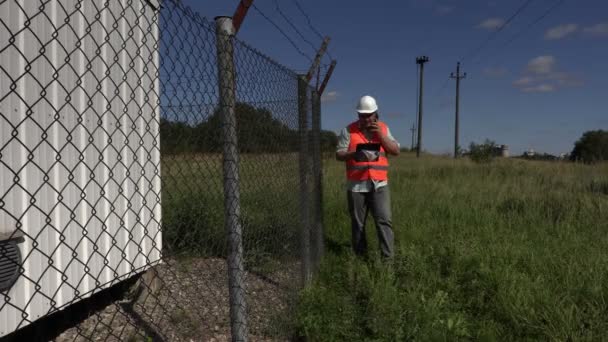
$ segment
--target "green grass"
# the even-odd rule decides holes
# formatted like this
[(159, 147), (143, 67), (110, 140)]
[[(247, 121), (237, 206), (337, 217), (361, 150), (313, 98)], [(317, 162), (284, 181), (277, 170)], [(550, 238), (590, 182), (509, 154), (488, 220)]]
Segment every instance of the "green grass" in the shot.
[[(297, 259), (300, 251), (298, 246), (300, 222), (299, 209), (298, 160), (295, 154), (268, 154), (264, 155), (241, 155), (239, 166), (240, 184), (240, 222), (242, 227), (245, 258), (248, 267), (264, 268), (284, 258)], [(169, 253), (175, 255), (210, 257), (226, 257), (228, 251), (224, 223), (224, 197), (221, 155), (198, 155), (164, 156), (162, 164), (162, 197), (163, 241), (165, 250)]]
[[(498, 160), (489, 164), (475, 164), (467, 160), (426, 157), (418, 160), (409, 154), (391, 160), (390, 184), (397, 255), (392, 264), (383, 264), (376, 259), (366, 262), (355, 259), (350, 249), (350, 229), (346, 203), (343, 163), (326, 159), (324, 174), (324, 216), (328, 251), (319, 272), (311, 285), (301, 293), (297, 324), (300, 333), (312, 341), (436, 341), (471, 340), (494, 341), (600, 341), (608, 334), (608, 172), (608, 164), (591, 166), (566, 163), (533, 162), (517, 160)], [(371, 220), (367, 224), (369, 247), (378, 255), (375, 229)]]
[[(251, 280), (263, 279), (277, 286), (271, 291), (247, 293), (261, 302), (267, 297), (270, 306), (258, 311), (268, 316), (251, 316), (250, 333), (254, 336), (283, 340), (294, 333), (293, 305), (296, 301), (300, 282), (299, 277), (291, 278), (300, 260), (300, 222), (299, 167), (297, 154), (241, 155), (239, 165), (240, 187), (240, 221), (242, 229), (244, 263)], [(190, 155), (163, 155), (161, 173), (162, 185), (162, 232), (164, 253), (179, 259), (178, 266), (187, 273), (189, 261), (215, 257), (227, 258), (228, 252), (224, 218), (224, 196), (222, 167), (222, 156), (217, 154), (194, 154)], [(174, 324), (186, 320), (185, 325), (192, 323), (178, 313), (171, 319)], [(278, 298), (288, 306), (272, 305), (277, 303)], [(193, 330), (184, 325), (186, 332)], [(202, 292), (202, 296), (211, 295)]]

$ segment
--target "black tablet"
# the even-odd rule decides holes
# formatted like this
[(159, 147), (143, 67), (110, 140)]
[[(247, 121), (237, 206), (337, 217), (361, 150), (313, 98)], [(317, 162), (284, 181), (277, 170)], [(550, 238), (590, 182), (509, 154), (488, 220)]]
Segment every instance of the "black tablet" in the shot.
[(365, 150), (370, 151), (380, 151), (381, 144), (379, 143), (365, 143), (361, 144), (357, 144), (357, 151)]

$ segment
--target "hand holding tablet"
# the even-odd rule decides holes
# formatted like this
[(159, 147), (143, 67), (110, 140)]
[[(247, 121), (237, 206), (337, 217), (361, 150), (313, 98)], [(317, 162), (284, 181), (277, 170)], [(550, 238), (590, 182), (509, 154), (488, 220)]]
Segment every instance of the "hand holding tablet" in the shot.
[(364, 144), (358, 144), (357, 147), (356, 161), (363, 162), (367, 161), (369, 162), (378, 160), (380, 155), (380, 143), (366, 143)]

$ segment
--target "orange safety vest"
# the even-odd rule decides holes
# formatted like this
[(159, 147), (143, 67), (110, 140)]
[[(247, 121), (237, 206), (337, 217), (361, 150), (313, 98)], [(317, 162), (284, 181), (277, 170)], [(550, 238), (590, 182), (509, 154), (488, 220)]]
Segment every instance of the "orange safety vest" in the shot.
[[(379, 180), (388, 180), (388, 167), (389, 165), (384, 148), (381, 145), (380, 150), (380, 156), (377, 161), (369, 162), (358, 162), (354, 159), (346, 160), (346, 169), (347, 179), (352, 181)], [(350, 134), (350, 143), (347, 151), (356, 151), (357, 145), (364, 143), (380, 143), (380, 141), (375, 134), (371, 141), (365, 137), (364, 133), (360, 130), (358, 122), (353, 122), (347, 127)], [(379, 125), (383, 134), (387, 135), (387, 127), (385, 123), (378, 121), (378, 125)]]

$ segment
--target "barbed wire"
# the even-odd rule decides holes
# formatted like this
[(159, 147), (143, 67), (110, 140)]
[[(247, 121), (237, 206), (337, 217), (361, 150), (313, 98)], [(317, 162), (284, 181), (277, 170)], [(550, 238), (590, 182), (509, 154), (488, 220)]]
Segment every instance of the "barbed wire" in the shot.
[(281, 27), (272, 20), (262, 11), (254, 4), (252, 4), (252, 7), (264, 18), (273, 26), (285, 37), (298, 53), (304, 57), (312, 63), (313, 59), (308, 55), (303, 52), (295, 43), (285, 32), (285, 31), (281, 29)]
[[(293, 0), (293, 1), (300, 12), (305, 18), (309, 27), (317, 36), (320, 40), (324, 40), (324, 38), (322, 34), (313, 26), (309, 15), (306, 13), (297, 0)], [(328, 48), (326, 52), (326, 53), (330, 60), (334, 60)]]
[(314, 46), (314, 44), (304, 37), (304, 36), (292, 22), (284, 13), (281, 9), (279, 5), (278, 0), (274, 0), (275, 8), (276, 10), (283, 18), (292, 28), (300, 37), (303, 40), (314, 50), (312, 51), (316, 51), (317, 47)]
[(319, 33), (319, 32), (312, 24), (310, 17), (303, 9), (297, 0), (293, 0), (296, 6), (304, 17), (306, 18), (309, 28), (317, 35), (319, 39), (323, 40), (324, 39), (323, 35)]

